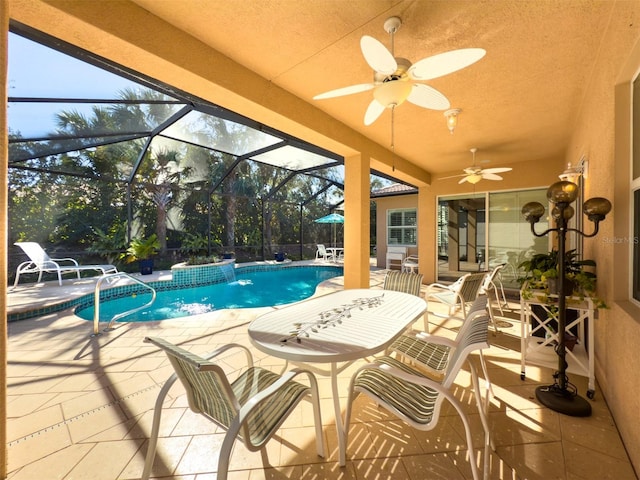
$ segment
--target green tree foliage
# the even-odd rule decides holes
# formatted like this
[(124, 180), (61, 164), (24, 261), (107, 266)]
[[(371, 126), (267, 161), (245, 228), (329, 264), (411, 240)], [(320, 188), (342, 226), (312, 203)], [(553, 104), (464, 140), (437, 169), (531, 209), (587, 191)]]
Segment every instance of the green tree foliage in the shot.
[(63, 151), (16, 164), (9, 170), (10, 234), (12, 242), (28, 240), (60, 245), (69, 250), (80, 248), (111, 259), (134, 237), (158, 236), (162, 254), (171, 246), (179, 250), (182, 243), (198, 238), (198, 250), (207, 247), (209, 255), (240, 248), (252, 257), (261, 258), (263, 245), (268, 256), (283, 246), (299, 244), (301, 234), (308, 243), (331, 241), (331, 229), (312, 221), (327, 214), (342, 198), (342, 191), (328, 185), (327, 177), (338, 182), (343, 181), (334, 170), (316, 171), (310, 176), (244, 158), (241, 154), (267, 146), (263, 134), (243, 125), (194, 111), (174, 127), (174, 139), (163, 137), (125, 139), (123, 132), (151, 132), (183, 106), (170, 103), (164, 95), (145, 89), (120, 91), (123, 102), (94, 107), (88, 114), (74, 110), (62, 111), (57, 115), (57, 127), (47, 142), (19, 142), (12, 145), (12, 155), (19, 153), (26, 159), (40, 151)]

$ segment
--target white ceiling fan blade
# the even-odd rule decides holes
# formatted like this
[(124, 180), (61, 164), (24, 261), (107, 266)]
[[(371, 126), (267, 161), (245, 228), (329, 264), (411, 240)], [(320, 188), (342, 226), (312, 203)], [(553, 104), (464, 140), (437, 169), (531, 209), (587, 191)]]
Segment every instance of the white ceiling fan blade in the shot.
[(506, 167), (499, 167), (497, 168), (493, 168), (483, 169), (482, 172), (483, 174), (488, 173), (490, 174), (501, 173), (512, 171), (512, 168)]
[(414, 84), (407, 100), (416, 105), (425, 108), (437, 110), (446, 110), (450, 108), (450, 102), (442, 93), (430, 86), (421, 84)]
[(370, 36), (365, 35), (361, 39), (360, 44), (363, 55), (366, 61), (373, 70), (382, 74), (389, 75), (395, 72), (398, 68), (396, 60), (386, 47), (378, 40)]
[(383, 112), (386, 107), (375, 99), (373, 99), (369, 105), (366, 111), (364, 119), (364, 125), (368, 126), (375, 122)]
[(465, 176), (457, 183), (461, 184), (467, 182), (469, 177), (467, 176)]
[(468, 48), (464, 49), (454, 50), (425, 58), (414, 63), (409, 70), (409, 75), (416, 80), (427, 80), (437, 78), (449, 74), (466, 67), (480, 60), (486, 53), (485, 49), (478, 48)]
[(488, 180), (501, 180), (504, 179), (500, 176), (493, 173), (486, 173), (486, 171), (481, 174), (482, 178)]
[(313, 97), (313, 100), (318, 100), (331, 98), (353, 94), (364, 92), (373, 89), (376, 85), (372, 83), (368, 83), (366, 84), (360, 84), (348, 86), (322, 93), (317, 95)]
[(466, 176), (465, 174), (461, 174), (459, 175), (455, 175), (449, 176), (438, 178), (438, 180), (442, 180), (454, 178), (458, 178), (461, 177)]

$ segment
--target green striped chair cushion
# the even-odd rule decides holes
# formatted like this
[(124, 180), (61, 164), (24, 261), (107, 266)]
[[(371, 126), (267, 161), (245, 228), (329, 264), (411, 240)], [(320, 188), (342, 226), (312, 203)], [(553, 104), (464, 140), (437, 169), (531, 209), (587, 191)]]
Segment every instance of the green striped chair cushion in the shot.
[(420, 296), (420, 291), (422, 283), (423, 275), (409, 272), (391, 271), (386, 274), (383, 286), (383, 289), (387, 290), (396, 291), (412, 294), (416, 296)]
[(433, 343), (408, 335), (403, 335), (391, 345), (391, 350), (398, 352), (424, 365), (437, 372), (443, 371), (446, 367), (448, 362), (450, 347), (445, 345), (441, 345)]
[[(309, 387), (298, 382), (290, 381), (277, 390), (275, 394), (261, 402), (251, 413), (246, 420), (250, 441), (254, 445), (260, 445), (267, 441), (273, 430), (289, 412), (309, 391)], [(259, 367), (252, 367), (243, 373), (238, 379), (233, 382), (232, 388), (242, 406), (255, 395), (280, 379), (279, 375)]]
[[(432, 420), (439, 393), (433, 389), (402, 380), (380, 369), (367, 368), (358, 373), (353, 387), (362, 392), (369, 393), (383, 401), (400, 416), (404, 416), (419, 424), (428, 425)], [(410, 374), (421, 377), (426, 377), (404, 363), (388, 356), (376, 358), (375, 363), (386, 364)]]

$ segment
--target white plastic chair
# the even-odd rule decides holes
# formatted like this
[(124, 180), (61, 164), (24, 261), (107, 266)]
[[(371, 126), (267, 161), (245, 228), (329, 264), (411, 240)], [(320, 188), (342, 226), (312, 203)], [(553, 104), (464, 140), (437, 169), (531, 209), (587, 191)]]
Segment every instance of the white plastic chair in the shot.
[(325, 261), (330, 261), (334, 260), (334, 258), (333, 254), (326, 250), (326, 248), (324, 244), (317, 244), (316, 256), (316, 260), (321, 258)]
[[(423, 274), (408, 272), (404, 272), (393, 270), (389, 270), (385, 276), (383, 287), (384, 290), (398, 291), (411, 294), (416, 296), (421, 297), (421, 291), (423, 276)], [(425, 330), (428, 326), (427, 311), (424, 315)]]
[(41, 281), (43, 273), (57, 273), (59, 285), (62, 285), (62, 274), (75, 273), (78, 279), (80, 278), (80, 271), (88, 270), (101, 271), (103, 276), (108, 273), (117, 273), (117, 268), (112, 265), (79, 265), (75, 259), (71, 258), (50, 258), (43, 248), (37, 242), (16, 242), (15, 245), (19, 246), (30, 259), (22, 263), (17, 267), (15, 279), (14, 283), (14, 287), (18, 285), (20, 275), (38, 273), (38, 282)]
[[(488, 348), (488, 327), (489, 317), (485, 313), (474, 320), (466, 330), (450, 353), (443, 380), (439, 382), (427, 377), (417, 369), (390, 356), (380, 357), (358, 369), (353, 376), (350, 383), (347, 407), (345, 417), (345, 442), (347, 441), (354, 399), (362, 393), (368, 396), (376, 403), (414, 428), (425, 431), (433, 430), (439, 421), (444, 400), (448, 400), (461, 418), (464, 427), (470, 464), (474, 480), (479, 480), (478, 468), (473, 455), (473, 442), (470, 423), (464, 408), (454, 394), (459, 387), (453, 384), (463, 364), (467, 362), (469, 353), (479, 349)], [(484, 478), (488, 477), (489, 448), (493, 448), (489, 426), (485, 413), (487, 409), (481, 397), (477, 373), (472, 363), (468, 362), (475, 397), (484, 431), (485, 448), (484, 457)]]
[[(401, 336), (387, 349), (387, 353), (395, 353), (411, 363), (416, 362), (431, 375), (437, 379), (442, 377), (449, 363), (452, 351), (460, 344), (461, 339), (464, 339), (472, 323), (482, 316), (487, 314), (489, 306), (489, 300), (486, 294), (480, 294), (469, 308), (465, 320), (454, 339), (421, 332), (412, 331)], [(479, 348), (479, 356), (487, 393), (485, 400), (484, 416), (488, 415), (488, 406), (489, 398), (493, 393), (486, 363), (482, 350)]]
[(486, 292), (490, 301), (492, 296), (494, 297), (498, 305), (501, 315), (504, 315), (503, 307), (506, 307), (508, 304), (501, 279), (502, 272), (505, 267), (505, 264), (499, 264), (492, 269), (486, 276), (483, 286), (481, 287), (481, 291)]
[[(146, 337), (145, 341), (159, 347), (167, 354), (175, 372), (165, 383), (156, 400), (150, 441), (148, 447), (142, 479), (147, 480), (151, 473), (156, 451), (163, 403), (170, 389), (178, 378), (186, 390), (189, 408), (224, 429), (226, 433), (218, 456), (217, 480), (226, 480), (231, 452), (237, 438), (251, 451), (259, 451), (274, 436), (280, 426), (302, 399), (310, 399), (313, 406), (316, 434), (317, 452), (320, 457), (325, 456), (317, 382), (315, 376), (307, 370), (293, 369), (281, 375), (254, 365), (250, 350), (240, 344), (228, 344), (203, 357), (191, 353), (160, 338)], [(245, 353), (247, 368), (231, 383), (221, 366), (213, 360), (231, 349), (239, 349)], [(298, 382), (294, 378), (301, 375), (307, 376), (309, 386)]]
[(402, 263), (401, 270), (403, 272), (417, 273), (418, 269), (418, 255), (408, 255)]
[[(429, 284), (425, 293), (425, 298), (429, 303), (429, 300), (436, 300), (448, 306), (448, 313), (444, 318), (457, 318), (464, 320), (467, 313), (466, 304), (474, 301), (479, 294), (487, 273), (469, 273), (464, 275), (451, 285), (446, 285), (438, 283)], [(461, 317), (454, 317), (454, 313), (459, 310), (461, 311)], [(438, 316), (441, 316), (429, 309), (428, 313)], [(425, 325), (425, 331), (428, 331), (428, 325)]]

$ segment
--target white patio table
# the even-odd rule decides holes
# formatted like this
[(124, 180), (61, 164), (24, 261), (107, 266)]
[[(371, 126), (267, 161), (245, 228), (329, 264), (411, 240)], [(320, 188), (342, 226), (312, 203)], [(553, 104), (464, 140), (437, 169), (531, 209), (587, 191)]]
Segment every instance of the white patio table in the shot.
[[(339, 448), (339, 462), (342, 467), (346, 462), (346, 445), (336, 376), (354, 361), (384, 350), (414, 322), (422, 317), (427, 307), (426, 301), (420, 297), (396, 291), (361, 289), (349, 289), (313, 298), (278, 309), (258, 317), (250, 324), (248, 331), (251, 341), (256, 348), (270, 355), (285, 359), (290, 362), (303, 364), (316, 373), (330, 376), (331, 380)], [(329, 364), (328, 370), (313, 364)]]
[(339, 258), (343, 257), (344, 255), (344, 248), (340, 247), (327, 247), (326, 249), (332, 256), (332, 261), (337, 262)]

